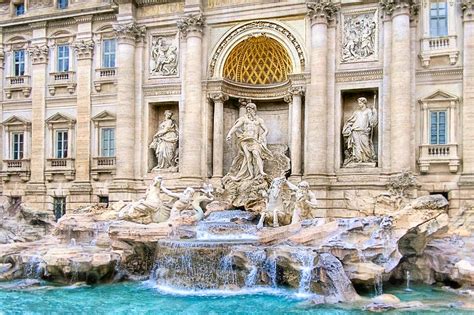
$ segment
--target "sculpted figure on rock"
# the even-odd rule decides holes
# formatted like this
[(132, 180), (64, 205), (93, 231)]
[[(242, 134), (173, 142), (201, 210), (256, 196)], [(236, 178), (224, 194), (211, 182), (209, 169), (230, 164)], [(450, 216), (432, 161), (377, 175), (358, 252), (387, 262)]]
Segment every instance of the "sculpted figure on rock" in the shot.
[(165, 119), (160, 123), (159, 128), (155, 135), (154, 134), (153, 140), (149, 147), (152, 149), (154, 149), (157, 160), (157, 164), (154, 170), (170, 169), (175, 171), (177, 166), (178, 160), (178, 131), (178, 127), (176, 121), (172, 119), (173, 113), (167, 109), (165, 112)]
[(373, 129), (378, 125), (377, 112), (374, 105), (371, 109), (367, 107), (367, 100), (364, 96), (357, 99), (359, 107), (346, 122), (343, 127), (342, 134), (345, 140), (345, 154), (344, 167), (364, 166), (375, 166), (377, 158), (373, 143)]

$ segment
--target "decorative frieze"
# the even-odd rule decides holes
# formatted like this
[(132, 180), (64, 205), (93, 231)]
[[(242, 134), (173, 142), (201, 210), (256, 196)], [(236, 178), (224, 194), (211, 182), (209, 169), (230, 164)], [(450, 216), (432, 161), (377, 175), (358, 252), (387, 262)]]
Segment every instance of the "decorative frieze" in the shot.
[(186, 37), (188, 33), (194, 32), (197, 33), (202, 33), (204, 25), (205, 19), (202, 13), (200, 11), (199, 13), (193, 14), (188, 14), (184, 16), (179, 20), (177, 22), (177, 26), (183, 36)]
[(117, 23), (113, 25), (113, 28), (116, 33), (116, 34), (119, 39), (130, 40), (140, 40), (140, 39), (145, 37), (146, 31), (146, 27), (142, 25), (139, 25), (134, 22), (129, 22), (131, 23), (123, 24)]
[(28, 48), (28, 52), (31, 58), (33, 64), (37, 64), (48, 63), (49, 49), (47, 45), (35, 45)]
[(143, 95), (146, 96), (163, 96), (176, 95), (180, 95), (181, 93), (181, 86), (179, 85), (161, 85), (157, 86), (154, 86), (144, 87), (143, 91)]
[(336, 73), (336, 82), (339, 83), (348, 82), (365, 81), (382, 80), (383, 76), (383, 71), (380, 69), (376, 69), (372, 70), (352, 71), (350, 71), (340, 72)]
[(341, 62), (345, 63), (365, 61), (372, 61), (377, 59), (378, 44), (378, 20), (376, 10), (371, 10), (370, 12), (348, 13), (344, 13), (342, 17), (343, 22), (342, 33)]
[(330, 0), (315, 0), (313, 1), (306, 2), (308, 10), (308, 15), (311, 19), (313, 23), (327, 23), (335, 19), (336, 15), (340, 8)]
[(152, 41), (150, 61), (150, 74), (153, 76), (174, 76), (178, 74), (179, 56), (179, 38), (177, 34), (172, 36), (152, 36)]
[(73, 45), (75, 51), (79, 60), (84, 59), (91, 59), (93, 54), (94, 46), (94, 41), (92, 40), (79, 40), (81, 41), (76, 41)]

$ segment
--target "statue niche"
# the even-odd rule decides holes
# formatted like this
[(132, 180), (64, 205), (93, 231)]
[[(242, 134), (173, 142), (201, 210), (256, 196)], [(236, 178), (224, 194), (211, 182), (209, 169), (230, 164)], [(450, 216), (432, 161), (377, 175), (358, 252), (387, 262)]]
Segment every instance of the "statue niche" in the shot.
[(178, 161), (178, 146), (179, 134), (177, 122), (173, 118), (173, 112), (167, 109), (164, 113), (165, 118), (159, 125), (158, 131), (155, 134), (152, 141), (148, 147), (154, 151), (157, 160), (157, 164), (152, 170), (162, 170), (177, 171)]
[(345, 122), (342, 131), (342, 135), (344, 139), (344, 158), (343, 167), (375, 167), (377, 162), (377, 153), (374, 144), (374, 136), (378, 122), (378, 116), (375, 103), (376, 103), (376, 96), (374, 96), (374, 103), (369, 108), (367, 98), (363, 97), (357, 98), (357, 107), (349, 118)]

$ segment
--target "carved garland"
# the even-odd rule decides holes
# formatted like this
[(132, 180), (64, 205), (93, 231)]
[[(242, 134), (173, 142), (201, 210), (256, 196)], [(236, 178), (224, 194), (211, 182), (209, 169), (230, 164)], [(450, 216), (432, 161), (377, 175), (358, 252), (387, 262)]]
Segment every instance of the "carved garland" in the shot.
[(249, 30), (254, 29), (258, 29), (260, 32), (265, 29), (271, 29), (275, 30), (283, 35), (290, 40), (296, 50), (297, 51), (301, 66), (303, 70), (305, 66), (305, 60), (303, 52), (303, 49), (294, 36), (289, 30), (282, 26), (273, 22), (267, 21), (255, 21), (244, 25), (236, 29), (229, 34), (219, 45), (216, 51), (211, 60), (209, 72), (209, 76), (213, 78), (216, 65), (219, 58), (225, 47), (235, 38), (241, 34)]

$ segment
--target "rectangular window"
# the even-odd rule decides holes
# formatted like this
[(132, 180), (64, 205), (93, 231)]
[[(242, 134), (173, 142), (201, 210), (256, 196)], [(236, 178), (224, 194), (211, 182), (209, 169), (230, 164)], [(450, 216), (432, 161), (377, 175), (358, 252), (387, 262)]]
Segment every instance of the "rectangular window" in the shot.
[(109, 204), (109, 197), (107, 196), (99, 196), (99, 203), (105, 205), (107, 208)]
[(447, 112), (445, 111), (430, 111), (430, 144), (447, 144), (447, 128), (446, 124)]
[(116, 40), (114, 39), (107, 39), (102, 41), (102, 67), (105, 68), (114, 68), (115, 66), (116, 50)]
[(25, 12), (25, 7), (24, 3), (19, 3), (21, 4), (16, 4), (15, 7), (15, 12), (16, 16), (19, 16), (24, 14)]
[(447, 16), (447, 2), (440, 0), (432, 0), (430, 6), (430, 35), (433, 37), (448, 36), (447, 25), (448, 27), (447, 21), (448, 17)]
[(101, 131), (101, 156), (104, 157), (111, 157), (115, 156), (115, 129), (113, 128), (102, 128)]
[(15, 51), (14, 52), (14, 75), (17, 76), (23, 76), (25, 73), (25, 50), (17, 50)]
[(58, 0), (58, 8), (61, 9), (66, 9), (68, 6), (68, 0)]
[(60, 72), (65, 72), (69, 71), (69, 46), (67, 45), (61, 45), (57, 47), (57, 71)]
[(24, 134), (22, 133), (12, 133), (12, 159), (15, 160), (19, 160), (23, 159), (24, 149)]
[(60, 130), (56, 131), (56, 153), (55, 158), (67, 158), (68, 156), (68, 131), (66, 130)]
[(66, 198), (64, 197), (54, 197), (53, 202), (53, 211), (57, 222), (66, 212)]

